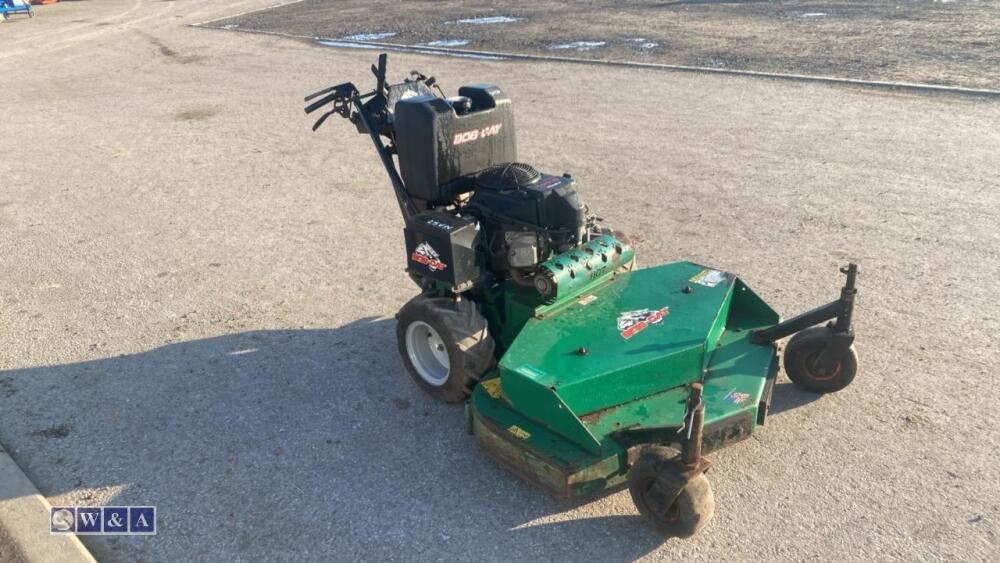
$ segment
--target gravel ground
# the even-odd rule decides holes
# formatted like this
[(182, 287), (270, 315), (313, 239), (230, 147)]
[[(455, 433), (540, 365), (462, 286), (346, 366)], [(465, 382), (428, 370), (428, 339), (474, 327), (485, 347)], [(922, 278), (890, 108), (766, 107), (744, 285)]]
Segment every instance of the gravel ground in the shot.
[(621, 492), (581, 506), (554, 502), (488, 461), (465, 433), (462, 408), (434, 405), (409, 381), (395, 352), (392, 315), (415, 291), (404, 274), (400, 217), (377, 159), (365, 140), (340, 121), (311, 134), (301, 96), (343, 79), (368, 84), (373, 53), (325, 49), (278, 37), (218, 32), (181, 26), (268, 4), (262, 0), (218, 4), (110, 0), (41, 6), (35, 19), (0, 24), (1, 98), (9, 105), (0, 132), (9, 150), (0, 169), (0, 441), (53, 504), (153, 504), (158, 506), (159, 536), (112, 539), (88, 537), (84, 541), (101, 561), (236, 560), (837, 560), (996, 560), (1000, 548), (1000, 430), (995, 426), (1000, 232), (996, 230), (1000, 107), (996, 102), (719, 76), (401, 55), (390, 56), (391, 73), (418, 68), (438, 76), (446, 90), (477, 79), (501, 83), (515, 100), (521, 158), (551, 172), (571, 171), (606, 221), (637, 235), (641, 264), (688, 258), (739, 273), (778, 310), (790, 314), (835, 297), (841, 280), (834, 268), (850, 258), (862, 262), (857, 324), (862, 371), (849, 390), (821, 398), (798, 392), (781, 376), (769, 424), (752, 439), (712, 455), (717, 514), (705, 532), (690, 540), (661, 542)]
[[(213, 22), (215, 26), (249, 30), (275, 31), (310, 37), (339, 38), (350, 37), (404, 44), (438, 45), (467, 49), (665, 63), (707, 67), (1000, 89), (1000, 3), (971, 0), (859, 0), (849, 1), (783, 0), (777, 1), (663, 0), (553, 0), (506, 2), (476, 0), (380, 2), (376, 11), (369, 0), (306, 0), (288, 6)], [(485, 24), (483, 18), (513, 18), (517, 20)]]
[(0, 561), (11, 563), (18, 563), (24, 559), (23, 555), (20, 551), (17, 545), (13, 543), (5, 529), (0, 526)]

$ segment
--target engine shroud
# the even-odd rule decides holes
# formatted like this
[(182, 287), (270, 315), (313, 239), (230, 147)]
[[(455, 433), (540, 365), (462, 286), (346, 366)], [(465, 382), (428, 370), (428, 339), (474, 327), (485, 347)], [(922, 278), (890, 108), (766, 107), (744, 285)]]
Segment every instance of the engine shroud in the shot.
[(488, 215), (501, 220), (506, 219), (511, 223), (520, 223), (552, 231), (564, 231), (575, 236), (578, 243), (580, 231), (585, 223), (585, 208), (571, 177), (539, 173), (529, 166), (521, 163), (509, 163), (486, 169), (476, 179), (476, 188), (470, 201), (474, 208), (488, 210)]
[[(442, 99), (423, 91), (407, 92), (394, 103), (393, 122), (400, 171), (407, 195), (420, 203), (417, 208), (426, 211), (408, 219), (406, 235), (411, 274), (457, 287), (491, 273), (499, 281), (510, 278), (526, 282), (544, 261), (588, 240), (587, 212), (571, 177), (540, 173), (530, 165), (517, 162), (511, 101), (496, 85), (478, 84), (461, 87), (457, 98)], [(476, 237), (462, 235), (468, 226), (451, 225), (456, 232), (442, 231), (450, 222), (444, 215), (465, 217), (458, 221), (475, 222)], [(452, 266), (450, 258), (472, 254), (477, 257)]]

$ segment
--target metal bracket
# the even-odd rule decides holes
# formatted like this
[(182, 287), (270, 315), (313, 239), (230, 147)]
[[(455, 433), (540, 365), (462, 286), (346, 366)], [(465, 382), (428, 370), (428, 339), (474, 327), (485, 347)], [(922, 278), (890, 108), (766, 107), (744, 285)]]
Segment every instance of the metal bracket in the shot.
[(851, 263), (845, 268), (840, 268), (841, 273), (846, 274), (847, 278), (839, 299), (801, 314), (765, 329), (752, 331), (749, 338), (752, 343), (763, 344), (771, 343), (826, 321), (836, 319), (833, 333), (848, 336), (853, 340), (853, 332), (851, 326), (854, 302), (857, 291), (855, 287), (857, 272), (857, 264)]

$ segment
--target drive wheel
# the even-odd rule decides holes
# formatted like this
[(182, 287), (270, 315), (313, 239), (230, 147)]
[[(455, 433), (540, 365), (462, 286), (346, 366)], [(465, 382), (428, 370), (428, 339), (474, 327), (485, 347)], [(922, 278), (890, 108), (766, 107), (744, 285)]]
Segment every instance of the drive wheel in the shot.
[(688, 481), (680, 472), (680, 457), (672, 449), (659, 446), (652, 446), (644, 449), (628, 474), (629, 490), (634, 503), (641, 514), (651, 520), (659, 530), (671, 537), (687, 538), (700, 531), (711, 519), (714, 513), (714, 497), (709, 481), (702, 472)]
[(397, 313), (397, 342), (403, 362), (414, 381), (437, 400), (448, 403), (464, 401), (481, 377), (493, 368), (495, 344), (484, 319), (471, 300), (425, 295), (416, 296)]
[(814, 327), (799, 332), (790, 339), (784, 351), (784, 367), (789, 379), (802, 388), (817, 393), (829, 393), (838, 391), (848, 386), (856, 375), (858, 363), (857, 353), (852, 345), (838, 361), (834, 369), (827, 373), (822, 373), (817, 364), (818, 358), (831, 339), (833, 329), (829, 327)]

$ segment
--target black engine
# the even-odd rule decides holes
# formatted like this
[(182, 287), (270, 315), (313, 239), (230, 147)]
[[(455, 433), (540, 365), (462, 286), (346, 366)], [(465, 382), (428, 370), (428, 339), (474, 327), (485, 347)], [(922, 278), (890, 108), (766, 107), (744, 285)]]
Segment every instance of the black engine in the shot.
[[(587, 241), (596, 228), (569, 175), (548, 175), (518, 161), (511, 100), (496, 85), (476, 84), (461, 87), (455, 97), (434, 94), (435, 80), (418, 73), (400, 84), (385, 85), (385, 55), (373, 70), (379, 82), (375, 91), (361, 95), (351, 82), (335, 86), (306, 98), (323, 97), (306, 108), (307, 113), (333, 103), (333, 108), (316, 123), (316, 128), (332, 113), (351, 118), (360, 131), (371, 135), (389, 172), (406, 222), (405, 233), (409, 272), (418, 279), (439, 282), (459, 291), (489, 277), (493, 282), (511, 279), (529, 286), (541, 262)], [(398, 173), (391, 158), (397, 155)], [(381, 137), (388, 137), (388, 146), (382, 144)]]
[(478, 217), (488, 236), (487, 247), (490, 254), (490, 268), (497, 270), (530, 270), (553, 254), (567, 250), (583, 241), (586, 236), (586, 217), (585, 208), (570, 177), (541, 174), (529, 165), (520, 163), (507, 163), (488, 168), (477, 175), (473, 194), (465, 208)]
[[(458, 97), (445, 99), (429, 95), (410, 96), (395, 105), (395, 137), (401, 173), (409, 196), (422, 202), (427, 211), (409, 218), (406, 235), (411, 271), (456, 288), (475, 281), (486, 271), (501, 279), (510, 278), (527, 283), (537, 266), (553, 255), (586, 241), (590, 230), (585, 207), (570, 175), (557, 176), (541, 173), (529, 165), (517, 162), (511, 102), (497, 86), (480, 84), (461, 88)], [(425, 254), (433, 250), (439, 255), (477, 255), (477, 266), (442, 263), (440, 268), (427, 267)], [(471, 241), (463, 228), (425, 229), (429, 225), (452, 225), (446, 215), (474, 225), (478, 236)]]

